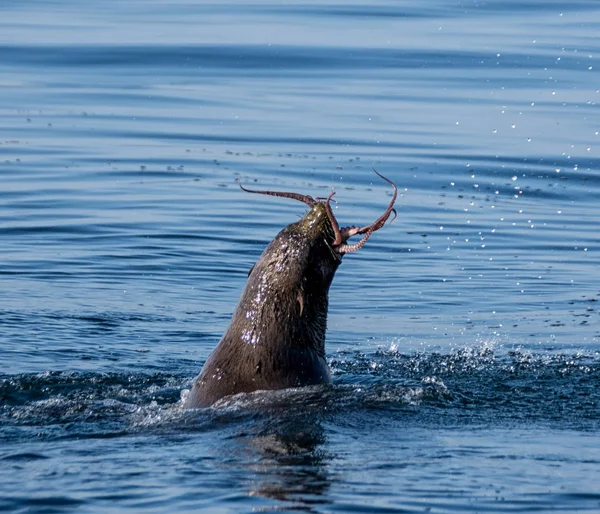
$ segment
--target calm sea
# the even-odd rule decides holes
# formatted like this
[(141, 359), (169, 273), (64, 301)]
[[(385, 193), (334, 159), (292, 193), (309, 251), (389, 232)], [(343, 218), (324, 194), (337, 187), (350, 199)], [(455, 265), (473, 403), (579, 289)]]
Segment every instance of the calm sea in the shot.
[[(310, 512), (600, 512), (600, 134), (600, 5), (596, 0), (266, 1), (1, 0), (0, 17), (0, 510), (25, 513), (236, 512), (295, 510)], [(183, 411), (180, 401), (227, 326), (250, 267), (276, 233), (306, 211), (301, 203), (243, 193), (236, 184), (323, 196), (336, 187), (335, 214), (343, 225), (371, 223), (385, 209), (391, 188), (371, 171), (371, 165), (398, 184), (397, 220), (376, 233), (360, 252), (346, 256), (331, 289), (327, 348), (334, 386), (253, 394), (227, 401), (221, 408)]]

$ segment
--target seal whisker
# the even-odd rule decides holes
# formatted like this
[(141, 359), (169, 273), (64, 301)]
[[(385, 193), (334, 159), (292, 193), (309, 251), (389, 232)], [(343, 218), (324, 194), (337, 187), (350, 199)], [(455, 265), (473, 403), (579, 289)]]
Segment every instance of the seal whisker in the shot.
[(298, 301), (300, 309), (299, 316), (301, 317), (303, 313), (304, 307), (304, 300), (302, 290), (298, 291), (297, 301)]

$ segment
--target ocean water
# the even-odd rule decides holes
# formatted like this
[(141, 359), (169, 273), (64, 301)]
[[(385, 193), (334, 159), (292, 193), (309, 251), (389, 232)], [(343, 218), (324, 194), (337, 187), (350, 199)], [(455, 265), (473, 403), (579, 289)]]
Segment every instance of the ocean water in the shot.
[[(600, 349), (598, 252), (600, 248), (600, 5), (593, 1), (343, 1), (265, 2), (2, 0), (0, 14), (0, 510), (25, 513), (310, 511), (314, 512), (600, 512)], [(227, 326), (251, 266), (275, 234), (306, 211), (298, 202), (243, 193), (236, 184), (323, 196), (336, 189), (335, 213), (342, 225), (371, 223), (384, 210), (392, 190), (371, 171), (372, 166), (398, 184), (397, 218), (375, 234), (361, 251), (346, 256), (331, 287), (327, 351), (334, 378), (333, 386), (257, 393), (227, 399), (211, 409), (183, 410), (180, 406), (201, 366)]]

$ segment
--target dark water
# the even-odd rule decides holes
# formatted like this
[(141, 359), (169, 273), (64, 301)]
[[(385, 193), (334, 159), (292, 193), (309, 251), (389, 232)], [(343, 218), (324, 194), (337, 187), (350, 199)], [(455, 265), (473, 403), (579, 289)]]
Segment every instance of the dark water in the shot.
[[(281, 510), (332, 512), (600, 512), (600, 345), (598, 264), (600, 204), (600, 5), (594, 1), (270, 2), (2, 1), (0, 11), (0, 510), (23, 512), (239, 512)], [(301, 204), (242, 193), (234, 182), (324, 196), (336, 186), (336, 214), (342, 224), (367, 224), (381, 214), (391, 192), (371, 171), (371, 164), (399, 185), (398, 218), (371, 238), (363, 250), (345, 258), (332, 287), (327, 349), (334, 376), (334, 386), (254, 394), (223, 401), (219, 408), (184, 412), (179, 402), (228, 323), (250, 266), (277, 232), (304, 212)]]

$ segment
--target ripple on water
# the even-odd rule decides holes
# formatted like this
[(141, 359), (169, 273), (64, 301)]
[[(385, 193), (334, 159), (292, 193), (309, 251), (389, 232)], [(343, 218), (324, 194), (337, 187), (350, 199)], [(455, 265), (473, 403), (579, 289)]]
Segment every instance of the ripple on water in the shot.
[[(0, 510), (50, 512), (303, 510), (308, 511), (598, 511), (598, 349), (597, 219), (600, 194), (597, 113), (598, 4), (594, 1), (381, 3), (304, 2), (111, 2), (90, 1), (71, 8), (72, 2), (1, 2), (0, 231), (0, 441)], [(328, 353), (336, 377), (334, 386), (243, 395), (223, 400), (217, 408), (184, 412), (180, 399), (225, 328), (251, 265), (276, 232), (303, 213), (301, 205), (243, 194), (234, 179), (249, 185), (326, 196), (335, 185), (339, 223), (365, 225), (377, 217), (390, 194), (371, 172), (371, 163), (399, 185), (398, 219), (373, 236), (363, 252), (347, 256), (331, 288)]]
[(600, 399), (596, 386), (600, 373), (597, 354), (535, 353), (516, 350), (498, 355), (488, 347), (463, 349), (449, 354), (403, 354), (393, 350), (373, 353), (339, 352), (331, 360), (335, 385), (238, 395), (221, 400), (214, 408), (183, 412), (181, 398), (185, 396), (189, 378), (161, 373), (150, 374), (96, 373), (51, 373), (5, 376), (0, 378), (0, 412), (3, 438), (7, 443), (16, 438), (26, 440), (44, 438), (112, 437), (146, 430), (175, 431), (184, 427), (205, 430), (225, 422), (233, 426), (250, 419), (301, 418), (307, 413), (339, 423), (345, 416), (356, 416), (373, 411), (392, 416), (407, 416), (419, 423), (453, 425), (480, 423), (528, 423), (553, 422), (566, 428), (574, 426), (591, 427), (598, 425)]

